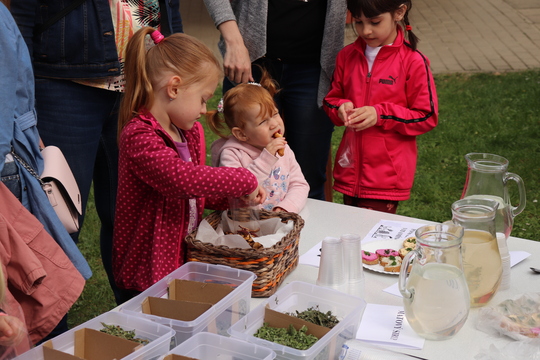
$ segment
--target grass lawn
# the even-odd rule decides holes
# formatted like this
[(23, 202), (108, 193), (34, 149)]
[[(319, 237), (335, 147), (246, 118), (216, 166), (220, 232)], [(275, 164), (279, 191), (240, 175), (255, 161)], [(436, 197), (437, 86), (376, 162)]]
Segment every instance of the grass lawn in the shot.
[[(527, 204), (525, 210), (515, 218), (512, 236), (540, 241), (540, 211), (538, 201), (540, 189), (540, 70), (499, 74), (441, 75), (435, 77), (439, 99), (439, 124), (433, 131), (418, 137), (419, 156), (415, 181), (410, 200), (401, 202), (397, 214), (439, 222), (451, 219), (450, 205), (461, 197), (467, 171), (467, 165), (463, 155), (472, 152), (486, 152), (503, 156), (509, 160), (509, 171), (520, 175), (524, 181), (527, 194)], [(88, 205), (87, 217), (81, 233), (79, 245), (95, 274), (87, 283), (85, 290), (70, 312), (69, 317), (70, 326), (77, 325), (113, 308), (115, 304), (107, 279), (102, 267), (99, 251), (99, 221), (96, 216), (94, 204), (91, 200)], [(336, 128), (333, 140), (334, 155), (340, 140), (343, 128)], [(511, 182), (509, 186), (513, 205), (517, 206), (518, 197), (516, 187)], [(209, 103), (209, 109), (215, 109), (221, 93)], [(216, 136), (206, 131), (208, 148)], [(339, 194), (334, 193), (334, 202), (342, 202)]]

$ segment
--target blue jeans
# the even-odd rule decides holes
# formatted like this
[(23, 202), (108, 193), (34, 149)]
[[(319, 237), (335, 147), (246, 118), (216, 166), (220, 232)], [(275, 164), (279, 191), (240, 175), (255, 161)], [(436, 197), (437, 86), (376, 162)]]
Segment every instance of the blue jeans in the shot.
[[(321, 69), (319, 64), (285, 64), (278, 60), (263, 58), (253, 62), (266, 68), (274, 80), (278, 82), (281, 91), (277, 94), (275, 100), (285, 124), (285, 134), (288, 144), (292, 149), (306, 179), (310, 187), (309, 198), (325, 200), (326, 169), (334, 126), (324, 111), (317, 105), (317, 96), (320, 73)], [(253, 66), (252, 70), (255, 81), (260, 81), (260, 71), (257, 66)], [(223, 88), (224, 92), (233, 87), (231, 82), (225, 77)]]
[[(94, 186), (94, 197), (97, 213), (101, 222), (100, 239), (100, 247), (103, 264), (116, 298), (116, 288), (112, 272), (112, 243), (116, 196), (118, 180), (118, 156), (117, 135), (118, 109), (122, 94), (120, 93), (79, 84), (68, 80), (44, 79), (36, 79), (36, 107), (38, 119), (38, 130), (45, 145), (54, 145), (59, 147), (65, 156), (77, 181), (81, 193), (83, 214), (79, 219), (82, 228), (86, 210), (86, 206), (92, 182)], [(74, 233), (72, 237), (76, 243), (80, 233)]]
[(14, 160), (10, 162), (6, 162), (0, 174), (0, 181), (4, 183), (4, 184), (20, 201), (22, 197), (21, 190), (21, 182), (17, 165)]

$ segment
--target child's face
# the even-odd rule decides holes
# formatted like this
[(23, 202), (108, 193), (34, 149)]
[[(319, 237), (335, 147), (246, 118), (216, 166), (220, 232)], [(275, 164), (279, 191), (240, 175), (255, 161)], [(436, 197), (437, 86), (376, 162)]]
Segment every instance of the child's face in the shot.
[(218, 83), (219, 77), (216, 70), (216, 74), (211, 74), (203, 79), (204, 80), (185, 86), (181, 86), (178, 91), (178, 97), (172, 101), (168, 109), (168, 115), (172, 123), (177, 127), (183, 130), (189, 130), (193, 127), (195, 122), (204, 114), (206, 114), (207, 110), (206, 106), (207, 102), (213, 95)]
[(389, 12), (384, 13), (372, 18), (366, 18), (363, 13), (362, 16), (354, 19), (355, 23), (355, 28), (360, 37), (362, 37), (367, 44), (372, 47), (377, 47), (385, 45), (392, 44), (396, 38), (397, 34), (397, 22), (403, 18), (404, 11), (400, 11), (404, 8), (402, 7), (393, 14)]
[(244, 126), (243, 132), (246, 138), (245, 141), (251, 145), (261, 149), (265, 148), (273, 139), (274, 134), (278, 132), (283, 135), (284, 131), (284, 123), (276, 107), (270, 115), (266, 114), (259, 116), (260, 109), (260, 105), (252, 105), (246, 112), (246, 122)]

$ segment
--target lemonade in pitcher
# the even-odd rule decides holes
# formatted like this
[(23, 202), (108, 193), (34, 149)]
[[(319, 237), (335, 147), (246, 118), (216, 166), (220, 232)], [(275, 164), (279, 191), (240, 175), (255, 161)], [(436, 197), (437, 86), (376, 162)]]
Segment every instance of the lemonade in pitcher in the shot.
[(409, 276), (408, 283), (409, 290), (414, 291), (414, 297), (404, 299), (404, 306), (410, 326), (421, 336), (428, 339), (437, 340), (451, 337), (461, 329), (467, 318), (470, 306), (469, 295), (465, 278), (462, 270), (455, 266), (441, 263), (429, 263), (422, 267), (418, 266), (413, 268)]
[(502, 262), (495, 230), (495, 217), (499, 202), (490, 199), (474, 198), (466, 198), (452, 203), (452, 222), (463, 227), (464, 231), (462, 244), (463, 256), (463, 267), (469, 290), (472, 307), (482, 306), (489, 302), (499, 288), (502, 276)]
[(405, 256), (402, 264), (410, 264), (410, 274), (407, 275), (408, 266), (402, 266), (400, 271), (398, 285), (403, 301), (406, 318), (414, 331), (419, 335), (429, 340), (443, 340), (452, 338), (462, 327), (468, 316), (470, 305), (470, 298), (467, 283), (464, 275), (461, 249), (463, 230), (461, 226), (450, 224), (438, 224), (420, 227), (415, 233), (417, 247)]
[(487, 303), (493, 296), (497, 290), (501, 281), (502, 269), (502, 264), (496, 237), (486, 231), (474, 230), (466, 230), (464, 232), (462, 247), (463, 249), (463, 263), (465, 275), (469, 288), (472, 306), (481, 306)]

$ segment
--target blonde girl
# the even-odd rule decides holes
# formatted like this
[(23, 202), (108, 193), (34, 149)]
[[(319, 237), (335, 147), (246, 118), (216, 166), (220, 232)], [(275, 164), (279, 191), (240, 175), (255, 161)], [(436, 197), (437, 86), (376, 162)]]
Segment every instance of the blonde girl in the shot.
[(309, 186), (292, 151), (285, 140), (285, 127), (273, 98), (277, 90), (276, 85), (264, 69), (260, 84), (254, 83), (240, 84), (225, 93), (220, 111), (208, 114), (207, 119), (209, 127), (222, 138), (212, 144), (212, 164), (216, 166), (243, 167), (249, 169), (257, 178), (266, 191), (266, 197), (261, 207), (267, 210), (295, 212), (300, 212), (304, 206), (308, 196)]
[(191, 36), (178, 33), (165, 38), (160, 32), (148, 27), (137, 31), (128, 43), (125, 66), (126, 88), (119, 115), (119, 180), (113, 246), (113, 267), (115, 280), (119, 288), (124, 289), (124, 301), (144, 290), (184, 263), (185, 249), (184, 237), (200, 223), (204, 207), (224, 209), (228, 204), (227, 197), (242, 197), (260, 204), (264, 191), (258, 185), (255, 177), (246, 169), (216, 168), (204, 165), (204, 137), (201, 125), (197, 121), (206, 111), (206, 103), (212, 97), (221, 75), (219, 62), (207, 46)]

